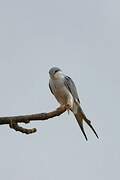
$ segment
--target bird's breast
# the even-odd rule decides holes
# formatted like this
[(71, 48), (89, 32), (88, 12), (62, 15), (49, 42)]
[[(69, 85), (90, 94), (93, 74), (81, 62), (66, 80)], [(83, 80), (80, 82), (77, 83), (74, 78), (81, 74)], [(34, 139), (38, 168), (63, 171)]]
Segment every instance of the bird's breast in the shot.
[(74, 102), (73, 97), (72, 95), (64, 84), (64, 81), (57, 80), (53, 82), (52, 81), (53, 92), (54, 90), (54, 95), (59, 103), (62, 105), (67, 105), (68, 103), (71, 108), (73, 107), (73, 100)]

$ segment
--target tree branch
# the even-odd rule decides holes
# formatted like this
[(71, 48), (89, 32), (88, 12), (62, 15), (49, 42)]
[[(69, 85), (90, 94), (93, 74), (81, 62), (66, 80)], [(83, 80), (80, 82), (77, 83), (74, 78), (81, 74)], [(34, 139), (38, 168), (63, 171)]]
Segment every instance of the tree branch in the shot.
[(2, 125), (9, 124), (10, 128), (14, 129), (15, 131), (19, 131), (19, 132), (27, 134), (35, 133), (37, 131), (36, 128), (28, 129), (22, 127), (17, 124), (20, 123), (30, 123), (30, 121), (37, 121), (41, 120), (42, 121), (47, 120), (49, 119), (60, 115), (66, 111), (66, 107), (60, 107), (58, 108), (54, 111), (46, 113), (33, 114), (29, 115), (16, 116), (4, 117), (0, 117), (0, 125)]

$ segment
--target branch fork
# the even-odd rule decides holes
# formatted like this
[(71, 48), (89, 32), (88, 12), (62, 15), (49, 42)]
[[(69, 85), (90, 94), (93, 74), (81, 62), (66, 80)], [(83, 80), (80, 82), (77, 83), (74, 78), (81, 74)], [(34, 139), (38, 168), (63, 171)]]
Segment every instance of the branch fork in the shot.
[(32, 121), (42, 121), (47, 120), (54, 117), (59, 116), (65, 112), (67, 108), (68, 107), (62, 106), (61, 106), (55, 110), (51, 112), (45, 113), (34, 114), (28, 115), (18, 116), (4, 117), (0, 117), (0, 125), (1, 125), (9, 124), (10, 125), (8, 126), (16, 131), (18, 131), (25, 134), (31, 134), (36, 132), (38, 130), (35, 128), (30, 129), (24, 128), (18, 125), (18, 123), (23, 123), (27, 124), (31, 122)]

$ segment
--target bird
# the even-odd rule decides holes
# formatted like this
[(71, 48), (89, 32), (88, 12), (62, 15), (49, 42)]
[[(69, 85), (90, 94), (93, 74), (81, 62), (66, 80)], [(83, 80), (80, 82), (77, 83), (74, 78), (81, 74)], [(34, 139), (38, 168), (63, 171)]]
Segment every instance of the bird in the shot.
[(60, 107), (63, 106), (67, 107), (66, 108), (66, 110), (71, 111), (74, 115), (83, 134), (87, 142), (88, 138), (84, 130), (83, 123), (84, 122), (88, 123), (87, 124), (92, 130), (96, 136), (98, 138), (99, 138), (98, 135), (92, 125), (91, 122), (86, 116), (82, 109), (80, 104), (80, 100), (78, 94), (74, 81), (68, 76), (64, 74), (60, 68), (56, 67), (52, 67), (49, 71), (49, 77), (50, 75), (49, 83), (49, 87), (51, 91), (52, 95), (53, 94), (60, 105)]

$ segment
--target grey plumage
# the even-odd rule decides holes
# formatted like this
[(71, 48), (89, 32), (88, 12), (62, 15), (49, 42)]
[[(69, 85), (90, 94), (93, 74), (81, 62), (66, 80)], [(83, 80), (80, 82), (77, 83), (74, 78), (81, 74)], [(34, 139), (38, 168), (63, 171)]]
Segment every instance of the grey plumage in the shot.
[(80, 104), (80, 102), (79, 97), (77, 91), (77, 90), (73, 81), (70, 77), (66, 76), (64, 78), (64, 83), (65, 85), (71, 93), (75, 101), (77, 100)]
[(98, 139), (98, 136), (96, 132), (91, 124), (91, 121), (87, 119), (87, 118), (84, 113), (80, 105), (80, 102), (76, 87), (72, 79), (69, 77), (63, 74), (61, 70), (59, 68), (55, 67), (54, 67), (50, 69), (49, 73), (50, 75), (49, 86), (52, 93), (56, 98), (57, 100), (60, 104), (68, 107), (68, 110), (71, 110), (74, 114), (77, 121), (84, 136), (87, 141), (87, 137), (86, 135), (83, 126), (83, 121), (85, 121), (89, 126), (92, 130)]
[(61, 69), (57, 67), (54, 67), (50, 69), (49, 72), (50, 77), (53, 78), (54, 74), (58, 72), (59, 71), (61, 71)]

